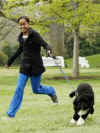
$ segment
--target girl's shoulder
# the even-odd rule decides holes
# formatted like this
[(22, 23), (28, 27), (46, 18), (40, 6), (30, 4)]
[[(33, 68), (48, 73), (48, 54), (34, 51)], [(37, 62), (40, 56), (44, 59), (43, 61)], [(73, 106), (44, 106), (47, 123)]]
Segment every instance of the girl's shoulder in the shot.
[(35, 30), (31, 28), (30, 27), (29, 34), (33, 34), (35, 36), (40, 36), (40, 34)]

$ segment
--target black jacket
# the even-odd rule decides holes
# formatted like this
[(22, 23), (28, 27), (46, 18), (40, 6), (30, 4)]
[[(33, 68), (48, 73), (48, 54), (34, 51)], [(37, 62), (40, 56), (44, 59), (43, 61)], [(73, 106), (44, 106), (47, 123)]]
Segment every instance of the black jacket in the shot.
[(45, 47), (44, 48), (44, 49), (49, 50), (51, 50), (49, 46), (42, 38), (37, 32), (30, 28), (29, 31), (29, 35), (26, 41), (24, 43), (23, 37), (22, 39), (23, 33), (20, 33), (18, 37), (19, 45), (19, 47), (15, 53), (12, 57), (8, 59), (8, 66), (10, 66), (17, 57), (23, 52), (23, 57), (21, 61), (20, 68), (20, 72), (26, 74), (30, 76), (33, 75), (37, 75), (35, 76), (39, 75), (45, 71), (45, 68), (44, 68), (42, 59), (41, 54), (41, 46)]

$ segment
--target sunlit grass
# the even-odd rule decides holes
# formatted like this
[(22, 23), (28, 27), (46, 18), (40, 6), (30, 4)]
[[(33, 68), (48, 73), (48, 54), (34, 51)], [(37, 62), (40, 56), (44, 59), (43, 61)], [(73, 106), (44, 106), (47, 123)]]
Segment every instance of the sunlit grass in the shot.
[[(45, 95), (36, 95), (32, 93), (32, 90), (30, 85), (30, 81), (28, 81), (27, 85), (25, 88), (24, 97), (22, 105), (20, 109), (17, 113), (15, 118), (5, 120), (6, 115), (5, 114), (7, 110), (11, 100), (16, 87), (16, 84), (19, 70), (17, 69), (12, 68), (10, 69), (0, 68), (0, 121), (0, 133), (78, 133), (90, 133), (88, 132), (95, 133), (99, 133), (100, 131), (100, 115), (99, 111), (100, 103), (100, 90), (99, 88), (100, 84), (100, 80), (99, 78), (95, 79), (85, 79), (65, 81), (66, 80), (62, 79), (57, 80), (53, 78), (56, 77), (62, 76), (62, 75), (58, 68), (52, 68), (54, 69), (47, 68), (47, 70), (43, 75), (42, 81), (41, 83), (46, 85), (50, 85), (56, 88), (57, 94), (59, 98), (59, 103), (58, 105), (54, 105), (49, 97)], [(73, 100), (68, 97), (69, 92), (73, 90), (72, 85), (75, 89), (80, 82), (87, 82), (91, 84), (93, 86), (95, 94), (95, 112), (93, 116), (88, 118), (84, 126), (78, 127), (76, 125), (72, 125), (68, 122), (71, 120), (73, 112), (72, 106), (72, 102)], [(98, 69), (83, 69), (79, 70), (81, 71), (80, 75), (86, 75), (91, 76), (95, 75), (95, 76), (100, 74), (100, 70)], [(71, 69), (63, 69), (66, 74), (71, 76)]]

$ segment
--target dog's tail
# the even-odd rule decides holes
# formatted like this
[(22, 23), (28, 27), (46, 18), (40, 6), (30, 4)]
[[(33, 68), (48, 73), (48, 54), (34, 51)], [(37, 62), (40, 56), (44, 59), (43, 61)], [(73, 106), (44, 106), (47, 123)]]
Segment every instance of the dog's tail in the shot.
[(70, 96), (71, 98), (75, 96), (75, 91), (73, 91), (69, 94), (69, 98)]

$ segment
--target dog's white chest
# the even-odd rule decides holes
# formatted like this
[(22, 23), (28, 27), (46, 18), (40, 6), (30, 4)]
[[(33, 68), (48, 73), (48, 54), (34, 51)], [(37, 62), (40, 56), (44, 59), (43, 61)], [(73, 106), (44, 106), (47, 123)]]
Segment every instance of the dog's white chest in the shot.
[(79, 116), (81, 116), (87, 113), (88, 110), (80, 110), (78, 113)]

